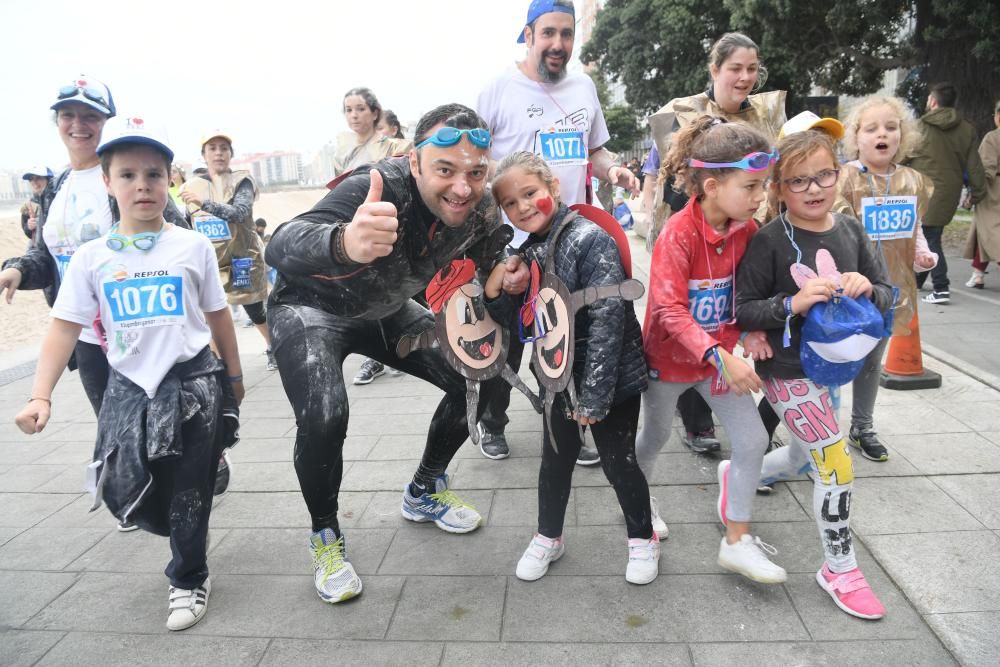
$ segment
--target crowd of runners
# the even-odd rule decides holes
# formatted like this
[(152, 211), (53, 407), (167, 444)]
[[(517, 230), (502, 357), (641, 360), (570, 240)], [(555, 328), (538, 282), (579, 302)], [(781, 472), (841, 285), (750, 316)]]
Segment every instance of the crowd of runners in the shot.
[[(43, 167), (28, 172), (35, 194), (21, 221), (30, 243), (24, 255), (4, 261), (0, 289), (9, 302), (16, 290), (43, 289), (53, 313), (30, 398), (15, 420), (24, 433), (40, 433), (55, 410), (52, 391), (66, 366), (77, 371), (100, 426), (87, 486), (124, 530), (139, 528), (170, 538), (168, 629), (184, 630), (205, 616), (211, 589), (206, 553), (213, 496), (226, 491), (245, 386), (230, 307), (240, 306), (266, 343), (269, 370), (276, 370), (295, 415), (294, 465), (311, 522), (308, 544), (318, 597), (335, 604), (363, 593), (337, 513), (350, 408), (342, 364), (350, 353), (366, 357), (353, 383), (365, 385), (389, 370), (423, 379), (442, 390), (413, 479), (402, 482), (401, 518), (461, 534), (479, 529), (484, 517), (450, 488), (448, 466), (467, 439), (491, 460), (511, 453), (505, 434), (512, 386), (527, 394), (542, 423), (537, 529), (516, 565), (518, 579), (539, 580), (569, 547), (562, 531), (575, 465), (600, 465), (618, 498), (627, 532), (621, 555), (627, 583), (652, 583), (669, 530), (648, 485), (679, 410), (692, 456), (719, 451), (713, 412), (728, 435), (732, 455), (718, 464), (719, 565), (760, 583), (785, 582), (776, 549), (755, 537), (752, 522), (754, 500), (785, 478), (811, 473), (819, 587), (844, 612), (865, 619), (882, 619), (885, 609), (859, 569), (850, 529), (853, 487), (851, 447), (875, 462), (890, 458), (877, 434), (874, 408), (882, 357), (889, 335), (906, 335), (916, 309), (918, 282), (943, 261), (939, 239), (922, 227), (933, 210), (934, 179), (902, 163), (921, 152), (915, 118), (900, 100), (882, 95), (860, 101), (843, 122), (806, 112), (787, 118), (783, 91), (765, 91), (764, 55), (748, 35), (727, 32), (707, 54), (707, 90), (670, 100), (649, 119), (654, 144), (642, 168), (643, 182), (606, 147), (610, 134), (591, 78), (567, 69), (575, 43), (576, 16), (571, 0), (533, 0), (517, 39), (526, 56), (484, 84), (474, 107), (447, 102), (422, 115), (409, 138), (370, 88), (351, 88), (342, 99), (349, 132), (339, 138), (335, 178), (314, 208), (275, 226), (266, 247), (252, 211), (259, 189), (250, 173), (231, 169), (235, 140), (225, 129), (213, 129), (200, 140), (205, 170), (187, 175), (175, 168), (161, 117), (120, 116), (108, 85), (87, 75), (64, 82), (49, 102), (70, 166), (60, 174)], [(639, 197), (650, 226), (651, 269), (647, 284), (633, 278), (629, 246), (616, 219), (594, 206), (594, 179)], [(838, 424), (839, 386), (854, 387), (849, 429)], [(932, 87), (930, 110), (954, 106), (953, 88)], [(517, 378), (527, 344), (535, 383)], [(969, 184), (974, 201), (986, 193), (981, 168)], [(935, 272), (931, 303), (947, 299), (947, 287)], [(631, 303), (647, 295), (643, 325)], [(979, 282), (991, 254), (976, 254)], [(789, 434), (784, 445), (774, 434), (781, 423)]]

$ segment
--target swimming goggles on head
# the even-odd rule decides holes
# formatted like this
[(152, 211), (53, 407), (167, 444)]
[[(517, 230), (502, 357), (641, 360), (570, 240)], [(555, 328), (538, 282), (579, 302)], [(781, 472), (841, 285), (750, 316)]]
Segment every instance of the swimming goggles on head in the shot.
[(467, 135), (474, 146), (483, 149), (489, 148), (491, 144), (491, 135), (489, 130), (483, 128), (461, 129), (449, 126), (445, 126), (438, 129), (434, 134), (417, 144), (415, 148), (419, 149), (430, 143), (440, 147), (449, 147), (457, 144), (463, 135)]
[(125, 236), (117, 233), (118, 224), (116, 224), (110, 229), (106, 240), (106, 244), (108, 248), (114, 251), (122, 251), (131, 245), (141, 251), (148, 252), (155, 246), (158, 239), (164, 230), (165, 222), (157, 232), (141, 232), (131, 237)]
[(70, 99), (82, 94), (87, 99), (110, 109), (110, 105), (105, 98), (103, 92), (95, 87), (87, 86), (66, 85), (60, 88), (57, 99), (61, 101)]
[(734, 168), (752, 172), (756, 172), (765, 170), (778, 160), (780, 156), (777, 149), (773, 149), (771, 153), (756, 152), (749, 154), (739, 161), (718, 163), (706, 162), (692, 158), (688, 159), (688, 165), (692, 167), (713, 169)]

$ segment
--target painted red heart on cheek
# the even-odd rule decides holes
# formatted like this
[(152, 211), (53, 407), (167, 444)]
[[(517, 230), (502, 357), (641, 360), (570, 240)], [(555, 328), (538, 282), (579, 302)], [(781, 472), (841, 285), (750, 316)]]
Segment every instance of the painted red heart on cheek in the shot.
[(545, 215), (547, 215), (551, 213), (553, 209), (553, 199), (549, 196), (544, 196), (537, 199), (535, 203), (536, 208)]

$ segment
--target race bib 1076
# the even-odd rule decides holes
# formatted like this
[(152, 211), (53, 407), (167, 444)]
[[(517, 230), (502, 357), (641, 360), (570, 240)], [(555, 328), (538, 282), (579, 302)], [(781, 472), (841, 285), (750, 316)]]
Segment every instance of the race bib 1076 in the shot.
[(204, 235), (210, 240), (214, 242), (219, 241), (226, 241), (232, 239), (232, 236), (229, 224), (226, 220), (215, 217), (194, 218), (195, 229), (199, 232)]
[(724, 278), (692, 280), (688, 280), (688, 290), (689, 308), (692, 316), (699, 325), (707, 332), (717, 331), (721, 325), (733, 321), (733, 284), (732, 275)]
[(585, 165), (587, 158), (587, 151), (584, 142), (584, 133), (579, 130), (571, 130), (563, 131), (551, 130), (539, 132), (539, 148), (541, 157), (548, 163), (558, 165)]
[(916, 227), (917, 215), (917, 196), (863, 197), (861, 201), (863, 222), (866, 232), (873, 241), (909, 238), (913, 236)]
[(184, 316), (183, 281), (180, 276), (154, 276), (125, 280), (120, 282), (112, 280), (103, 284), (104, 295), (109, 307), (112, 320), (117, 324), (128, 322), (134, 322), (133, 326), (147, 326), (164, 323), (165, 320)]

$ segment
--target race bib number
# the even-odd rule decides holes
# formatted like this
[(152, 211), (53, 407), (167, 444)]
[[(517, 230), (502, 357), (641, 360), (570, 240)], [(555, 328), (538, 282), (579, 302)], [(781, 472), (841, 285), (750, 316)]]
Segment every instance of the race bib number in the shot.
[(113, 321), (117, 324), (130, 323), (129, 326), (147, 326), (159, 324), (184, 316), (183, 289), (183, 279), (179, 276), (156, 276), (120, 281), (109, 281), (104, 283), (103, 288)]
[(566, 166), (585, 165), (587, 158), (587, 151), (584, 142), (584, 133), (578, 130), (564, 131), (553, 131), (539, 132), (539, 144), (541, 157), (547, 162), (554, 165)]
[(71, 254), (55, 254), (54, 256), (56, 263), (59, 276), (61, 283), (64, 278), (72, 256)]
[(913, 236), (916, 227), (917, 213), (917, 196), (891, 196), (889, 197), (866, 197), (861, 200), (863, 222), (867, 234), (873, 241), (909, 238)]
[(732, 276), (715, 279), (688, 280), (688, 290), (689, 308), (692, 316), (699, 325), (707, 332), (717, 331), (722, 325), (733, 321), (733, 283)]
[(214, 242), (219, 241), (226, 241), (232, 239), (231, 231), (228, 222), (220, 218), (214, 217), (206, 217), (202, 218), (195, 218), (194, 223), (197, 231), (203, 234), (210, 240)]

